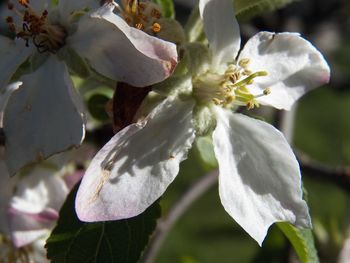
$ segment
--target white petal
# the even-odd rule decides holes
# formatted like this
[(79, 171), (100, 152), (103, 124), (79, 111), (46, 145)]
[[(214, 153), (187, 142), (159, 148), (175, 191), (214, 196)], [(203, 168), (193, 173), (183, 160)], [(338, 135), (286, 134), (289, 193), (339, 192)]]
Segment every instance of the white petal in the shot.
[(8, 217), (12, 239), (15, 245), (19, 247), (26, 245), (32, 242), (48, 232), (54, 225), (58, 217), (58, 212), (66, 197), (69, 191), (63, 179), (59, 176), (54, 174), (55, 170), (48, 169), (40, 166), (38, 166), (29, 173), (23, 176), (16, 186), (16, 191), (9, 203)]
[(268, 32), (260, 32), (249, 40), (240, 54), (239, 59), (246, 58), (250, 59), (249, 69), (254, 72), (263, 70), (268, 72), (268, 76), (256, 78), (254, 83), (251, 87), (253, 92), (260, 95), (265, 88), (271, 88), (271, 94), (259, 98), (259, 102), (281, 109), (285, 109), (289, 110), (294, 102), (305, 93), (314, 88), (329, 82), (330, 74), (329, 66), (322, 55), (312, 44), (295, 33), (282, 33), (276, 34)]
[(3, 91), (5, 89), (11, 78), (16, 71), (19, 66), (27, 59), (31, 52), (31, 49), (24, 46), (24, 41), (15, 41), (4, 36), (0, 36), (0, 73), (1, 71), (0, 78), (0, 91)]
[(114, 14), (110, 5), (105, 5), (98, 10), (80, 20), (77, 31), (74, 35), (67, 39), (67, 43), (73, 47), (80, 55), (88, 60), (93, 68), (103, 75), (115, 80), (126, 82), (134, 86), (147, 86), (161, 81), (168, 77), (172, 72), (177, 62), (177, 56), (176, 45), (148, 35), (140, 30), (128, 26), (122, 18)]
[(6, 151), (6, 161), (10, 174), (14, 174), (19, 169), (29, 163), (39, 161), (54, 154), (68, 149), (75, 146), (79, 146), (84, 136), (84, 125), (81, 114), (70, 96), (73, 88), (73, 84), (70, 78), (65, 65), (54, 56), (50, 56), (44, 64), (36, 71), (21, 78), (23, 85), (11, 95), (4, 113), (4, 130), (6, 139), (5, 143)]
[(48, 208), (58, 211), (63, 203), (68, 193), (68, 188), (64, 180), (59, 176), (54, 174), (58, 171), (39, 166), (38, 166), (28, 174), (25, 174), (19, 181), (16, 186), (16, 191), (10, 202), (12, 208), (25, 213), (30, 213), (34, 214), (43, 212)]
[(3, 117), (3, 112), (5, 108), (9, 98), (14, 90), (18, 89), (21, 84), (22, 86), (22, 82), (17, 82), (19, 81), (15, 82), (14, 82), (8, 85), (7, 86), (3, 91), (3, 94), (0, 94), (0, 127), (2, 127)]
[(86, 8), (91, 9), (99, 7), (99, 2), (101, 1), (95, 0), (73, 0), (75, 1), (69, 0), (59, 0), (58, 5), (58, 7), (61, 17), (62, 20), (67, 23), (69, 22), (69, 17), (74, 11), (78, 11)]
[(213, 134), (214, 149), (219, 165), (219, 190), (221, 201), (225, 209), (243, 229), (261, 245), (271, 224), (278, 221), (287, 221), (299, 227), (311, 227), (307, 204), (302, 198), (301, 177), (298, 163), (288, 143), (280, 132), (272, 126), (264, 122), (239, 114), (235, 114), (223, 109), (217, 109), (217, 126)]
[[(34, 9), (37, 13), (41, 13), (45, 10), (47, 10), (49, 11), (51, 7), (51, 0), (36, 0), (34, 1), (29, 1), (30, 7)], [(17, 0), (16, 2), (18, 2)]]
[(94, 158), (82, 180), (76, 199), (76, 211), (81, 221), (99, 221), (123, 219), (132, 217), (141, 213), (162, 195), (178, 173), (180, 162), (187, 158), (187, 153), (191, 146), (195, 137), (192, 116), (193, 101), (185, 101), (167, 99), (154, 109), (143, 123), (130, 125), (115, 135), (98, 153)]
[(199, 3), (200, 13), (204, 23), (205, 32), (209, 42), (210, 47), (213, 53), (214, 65), (218, 65), (227, 62), (234, 61), (240, 48), (240, 35), (239, 26), (235, 16), (233, 5), (231, 0), (200, 0)]

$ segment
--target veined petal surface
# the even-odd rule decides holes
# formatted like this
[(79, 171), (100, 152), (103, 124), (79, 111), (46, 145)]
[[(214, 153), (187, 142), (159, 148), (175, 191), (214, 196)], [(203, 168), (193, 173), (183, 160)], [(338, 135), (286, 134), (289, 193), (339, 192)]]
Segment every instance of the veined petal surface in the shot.
[(92, 67), (99, 73), (112, 79), (128, 83), (134, 86), (144, 87), (161, 81), (168, 77), (173, 71), (177, 63), (177, 53), (175, 44), (153, 37), (135, 28), (131, 27), (120, 17), (113, 13), (114, 5), (108, 4), (100, 8), (96, 11), (82, 18), (79, 22), (77, 32), (67, 39), (67, 44), (73, 47), (77, 52), (81, 56), (87, 59)]
[(195, 137), (194, 127), (192, 121), (192, 109), (195, 102), (168, 98), (155, 108), (142, 123), (132, 124), (115, 135), (97, 154), (92, 161), (84, 176), (76, 197), (76, 211), (79, 218), (85, 222), (115, 220), (133, 217), (141, 213), (162, 195), (178, 173), (180, 162), (187, 158), (187, 153), (191, 146)]
[(268, 96), (263, 96), (257, 99), (260, 103), (282, 109), (289, 110), (295, 101), (307, 92), (312, 89), (329, 82), (330, 74), (330, 70), (328, 65), (321, 53), (309, 42), (296, 33), (280, 33), (260, 32), (251, 38), (246, 44), (239, 56), (239, 60), (245, 58), (250, 60), (249, 68), (252, 72), (261, 71), (267, 71), (267, 76), (254, 79), (254, 84), (248, 86), (254, 94), (261, 94), (265, 88), (270, 88), (271, 92)]
[(5, 156), (5, 160), (11, 175), (15, 173), (26, 164), (44, 159), (56, 153), (61, 152), (75, 146), (79, 146), (84, 137), (84, 125), (82, 114), (78, 109), (71, 97), (72, 92), (69, 90), (74, 88), (65, 65), (61, 62), (52, 54), (36, 71), (21, 78), (23, 83), (21, 87), (12, 93), (5, 110), (3, 123), (6, 140), (5, 145), (6, 149)]
[(200, 0), (199, 3), (200, 14), (203, 20), (205, 31), (213, 57), (213, 65), (219, 65), (228, 62), (232, 62), (236, 57), (240, 48), (240, 32), (238, 23), (235, 17), (234, 8), (231, 0)]
[(227, 110), (219, 108), (216, 110), (217, 120), (217, 126), (213, 134), (214, 149), (219, 165), (219, 192), (221, 201), (225, 209), (239, 225), (261, 245), (271, 224), (280, 221), (287, 221), (299, 227), (311, 227), (307, 204), (302, 198), (301, 177), (298, 163), (289, 145), (281, 133), (272, 126), (262, 121), (239, 114), (234, 114)]

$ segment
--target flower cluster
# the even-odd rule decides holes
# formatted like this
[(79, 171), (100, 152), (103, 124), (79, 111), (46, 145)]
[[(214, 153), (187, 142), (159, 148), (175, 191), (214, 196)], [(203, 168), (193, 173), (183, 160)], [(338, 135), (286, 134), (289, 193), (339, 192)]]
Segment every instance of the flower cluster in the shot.
[[(83, 104), (74, 87), (73, 74), (85, 78), (89, 75), (141, 88), (153, 85), (153, 91), (148, 95), (160, 98), (157, 104), (147, 105), (147, 98), (135, 116), (135, 122), (116, 133), (92, 160), (84, 175), (76, 197), (76, 211), (80, 220), (90, 222), (123, 219), (133, 217), (143, 212), (162, 195), (178, 174), (181, 161), (185, 160), (196, 138), (204, 135), (211, 136), (219, 168), (219, 195), (225, 210), (245, 231), (261, 245), (271, 224), (280, 221), (287, 221), (298, 227), (311, 228), (311, 223), (307, 205), (302, 196), (300, 168), (294, 154), (283, 134), (270, 124), (236, 112), (240, 106), (249, 110), (264, 105), (287, 111), (305, 92), (329, 82), (330, 70), (321, 53), (309, 42), (296, 33), (282, 33), (260, 32), (247, 41), (241, 50), (240, 32), (231, 0), (199, 0), (199, 11), (209, 45), (190, 42), (179, 45), (160, 39), (160, 32), (167, 27), (160, 7), (152, 1), (122, 0), (120, 5), (113, 1), (75, 0), (59, 0), (56, 5), (46, 0), (20, 1), (8, 3), (9, 15), (6, 20), (14, 38), (0, 37), (0, 88), (5, 91), (11, 83), (12, 95), (6, 100), (2, 126), (5, 137), (5, 161), (8, 171), (12, 175), (32, 163), (42, 161), (52, 155), (80, 145), (84, 139), (86, 119)], [(16, 181), (16, 191), (1, 200), (5, 203), (1, 208), (10, 219), (1, 225), (11, 227), (1, 231), (9, 236), (17, 247), (33, 242), (46, 233), (58, 216), (57, 212), (68, 192), (68, 188), (61, 176), (38, 167)], [(173, 75), (178, 60), (177, 50), (181, 50), (181, 64)]]
[[(199, 59), (198, 47), (188, 48), (189, 64), (187, 71), (181, 77), (177, 76), (176, 86), (163, 101), (152, 110), (149, 115), (119, 132), (100, 150), (92, 161), (84, 176), (76, 198), (76, 212), (82, 221), (102, 221), (129, 218), (141, 213), (162, 195), (179, 172), (179, 163), (185, 159), (196, 137), (205, 134), (212, 134), (214, 150), (219, 166), (219, 192), (221, 201), (225, 209), (257, 242), (261, 244), (271, 224), (278, 221), (287, 221), (299, 227), (311, 227), (307, 204), (302, 198), (301, 177), (298, 163), (287, 141), (279, 131), (270, 124), (233, 112), (239, 105), (251, 109), (261, 104), (288, 110), (296, 100), (308, 91), (329, 81), (329, 67), (320, 52), (297, 33), (279, 33), (261, 32), (251, 38), (240, 52), (240, 35), (232, 4), (230, 0), (199, 0), (199, 6), (206, 36), (209, 42), (209, 56), (200, 63), (194, 61)], [(190, 49), (198, 50), (191, 54)]]

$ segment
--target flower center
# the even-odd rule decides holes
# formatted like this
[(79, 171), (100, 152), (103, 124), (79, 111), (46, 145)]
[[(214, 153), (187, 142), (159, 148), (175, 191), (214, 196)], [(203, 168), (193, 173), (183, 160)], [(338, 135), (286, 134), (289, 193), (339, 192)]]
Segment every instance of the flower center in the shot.
[(55, 24), (51, 24), (48, 18), (48, 11), (44, 10), (40, 15), (29, 5), (29, 0), (18, 0), (19, 4), (23, 7), (23, 10), (17, 10), (11, 2), (8, 3), (8, 9), (14, 12), (14, 14), (20, 18), (21, 24), (20, 26), (16, 25), (12, 16), (7, 17), (6, 21), (9, 27), (10, 31), (14, 32), (18, 38), (22, 38), (26, 42), (26, 46), (29, 46), (30, 41), (34, 44), (40, 53), (46, 52), (50, 52), (54, 53), (62, 47), (65, 43), (65, 39), (67, 34), (65, 30), (62, 26)]
[(249, 109), (253, 109), (255, 107), (259, 107), (259, 103), (256, 99), (262, 96), (266, 96), (271, 93), (269, 88), (265, 89), (262, 94), (254, 95), (249, 91), (249, 86), (253, 84), (255, 78), (265, 76), (269, 73), (262, 71), (253, 72), (248, 69), (249, 59), (241, 59), (238, 63), (238, 65), (230, 64), (222, 75), (216, 72), (208, 71), (194, 79), (193, 84), (193, 88), (194, 94), (198, 101), (205, 104), (212, 103), (226, 107), (235, 106), (245, 106)]
[(162, 16), (161, 8), (157, 4), (150, 1), (128, 0), (122, 0), (122, 8), (117, 4), (117, 8), (124, 19), (129, 25), (145, 32), (151, 35), (155, 35), (157, 33), (161, 31), (161, 26), (159, 20)]

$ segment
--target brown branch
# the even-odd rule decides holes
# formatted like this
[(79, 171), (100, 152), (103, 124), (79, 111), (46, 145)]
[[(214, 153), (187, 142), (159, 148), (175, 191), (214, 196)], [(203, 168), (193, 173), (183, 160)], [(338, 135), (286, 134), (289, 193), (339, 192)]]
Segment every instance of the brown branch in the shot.
[(318, 161), (314, 160), (307, 155), (303, 153), (297, 151), (296, 154), (298, 160), (300, 164), (301, 169), (305, 175), (311, 178), (321, 180), (335, 184), (344, 190), (350, 193), (350, 166), (337, 166), (331, 167), (333, 166), (326, 165)]

